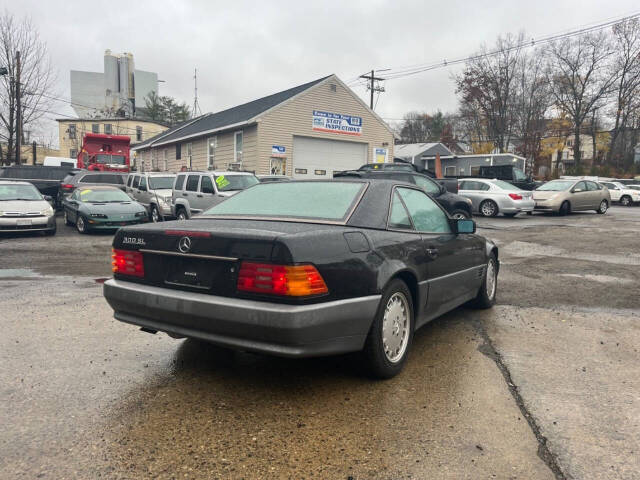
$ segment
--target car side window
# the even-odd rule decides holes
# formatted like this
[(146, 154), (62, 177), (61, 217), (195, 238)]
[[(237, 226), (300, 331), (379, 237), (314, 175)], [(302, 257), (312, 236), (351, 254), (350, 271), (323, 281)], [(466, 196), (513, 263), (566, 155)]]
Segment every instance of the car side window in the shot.
[(388, 224), (389, 228), (410, 230), (414, 230), (408, 214), (397, 192), (394, 192), (391, 207)]
[(95, 175), (84, 175), (79, 181), (79, 183), (97, 183), (95, 177), (97, 176)]
[(436, 203), (423, 192), (411, 189), (403, 188), (398, 188), (397, 190), (405, 204), (416, 230), (423, 232), (444, 233), (451, 233), (451, 230), (448, 217)]
[(207, 176), (203, 176), (201, 180), (200, 191), (203, 193), (210, 194), (214, 194), (215, 192), (211, 178), (211, 177)]
[(574, 191), (578, 191), (583, 192), (587, 190), (586, 183), (583, 181), (581, 181), (576, 184), (573, 189)]
[(133, 180), (132, 184), (132, 188), (138, 188), (139, 186), (140, 180), (140, 176), (136, 175)]
[(424, 177), (417, 175), (412, 175), (415, 182), (418, 186), (424, 190), (429, 193), (436, 194), (440, 194), (440, 189), (438, 185), (434, 182)]
[(462, 181), (460, 182), (459, 183), (459, 190), (469, 190), (469, 184), (472, 182), (466, 181)]
[(127, 180), (127, 186), (130, 187), (131, 187), (133, 179), (133, 177), (134, 176), (130, 175)]
[(190, 191), (196, 192), (198, 188), (199, 176), (200, 175), (189, 175), (187, 179), (185, 190)]
[(176, 179), (174, 190), (182, 190), (184, 186), (186, 175), (178, 175)]
[(595, 191), (598, 190), (598, 185), (594, 182), (588, 181), (586, 182), (585, 182), (587, 186), (587, 190), (591, 191)]
[(486, 183), (480, 182), (474, 182), (478, 184), (477, 190), (484, 191), (486, 191), (490, 190), (490, 185)]
[(145, 176), (141, 176), (140, 179), (139, 188), (143, 189), (144, 187), (146, 190), (147, 185), (147, 181)]

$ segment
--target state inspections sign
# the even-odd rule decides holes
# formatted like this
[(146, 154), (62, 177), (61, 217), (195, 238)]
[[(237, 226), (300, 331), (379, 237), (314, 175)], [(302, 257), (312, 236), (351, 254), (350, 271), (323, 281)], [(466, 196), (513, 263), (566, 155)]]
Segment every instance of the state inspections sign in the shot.
[(359, 136), (362, 134), (362, 118), (355, 116), (313, 110), (313, 116), (312, 129), (316, 131), (341, 134)]

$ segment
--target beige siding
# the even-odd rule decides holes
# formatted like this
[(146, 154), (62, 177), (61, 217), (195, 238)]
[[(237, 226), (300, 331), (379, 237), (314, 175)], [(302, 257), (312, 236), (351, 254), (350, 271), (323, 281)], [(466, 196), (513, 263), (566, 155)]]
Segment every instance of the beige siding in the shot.
[[(394, 138), (383, 122), (379, 119), (350, 92), (340, 83), (329, 77), (328, 80), (308, 90), (292, 100), (276, 108), (262, 116), (259, 121), (258, 146), (258, 161), (257, 174), (269, 174), (272, 144), (286, 146), (287, 175), (293, 175), (293, 135), (364, 143), (368, 144), (368, 162), (373, 161), (373, 149), (377, 147), (388, 148), (388, 159), (392, 162)], [(362, 135), (358, 137), (333, 133), (316, 132), (312, 130), (312, 110), (317, 110), (363, 117)], [(336, 85), (336, 92), (331, 91), (330, 84)]]

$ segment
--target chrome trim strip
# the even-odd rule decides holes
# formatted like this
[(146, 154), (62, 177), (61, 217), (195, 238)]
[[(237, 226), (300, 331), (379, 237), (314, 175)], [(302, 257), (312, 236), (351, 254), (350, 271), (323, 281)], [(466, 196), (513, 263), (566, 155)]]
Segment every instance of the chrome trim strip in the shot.
[(428, 284), (429, 283), (440, 280), (460, 274), (466, 273), (473, 270), (482, 269), (486, 267), (487, 266), (484, 264), (472, 267), (462, 270), (441, 276), (421, 281), (419, 284), (420, 285)]
[(201, 254), (181, 253), (177, 252), (163, 251), (148, 249), (140, 249), (139, 252), (160, 255), (164, 255), (182, 257), (196, 258), (208, 260), (214, 260), (234, 262), (240, 259), (236, 257), (230, 257), (209, 255)]

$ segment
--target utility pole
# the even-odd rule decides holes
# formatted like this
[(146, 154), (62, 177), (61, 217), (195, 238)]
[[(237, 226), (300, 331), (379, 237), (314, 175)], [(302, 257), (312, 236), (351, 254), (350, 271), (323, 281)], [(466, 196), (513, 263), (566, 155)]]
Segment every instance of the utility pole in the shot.
[(36, 141), (33, 141), (32, 146), (32, 161), (33, 165), (36, 165), (37, 150), (37, 146)]
[(375, 71), (371, 70), (370, 74), (364, 74), (359, 77), (369, 80), (369, 83), (367, 87), (370, 91), (370, 107), (373, 111), (374, 107), (374, 92), (379, 92), (381, 93), (385, 91), (384, 87), (380, 85), (375, 85), (373, 81), (382, 81), (386, 79), (375, 76)]
[(21, 89), (20, 78), (21, 72), (20, 51), (16, 51), (16, 77), (15, 81), (16, 103), (16, 141), (15, 160), (17, 165), (20, 165), (21, 161), (21, 140), (22, 132), (21, 97)]

